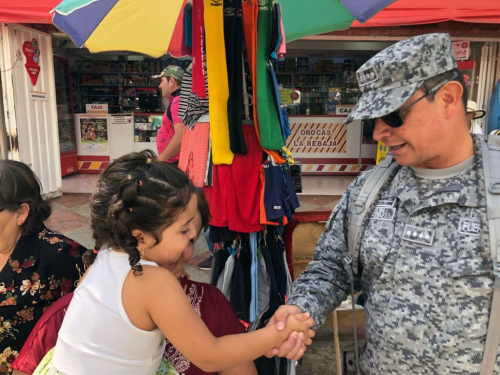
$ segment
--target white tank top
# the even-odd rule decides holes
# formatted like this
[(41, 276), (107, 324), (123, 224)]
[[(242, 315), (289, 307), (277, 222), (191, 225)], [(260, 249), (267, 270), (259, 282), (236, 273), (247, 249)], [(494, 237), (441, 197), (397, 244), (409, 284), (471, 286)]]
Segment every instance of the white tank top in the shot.
[[(101, 250), (84, 280), (76, 289), (60, 330), (53, 358), (53, 368), (64, 374), (71, 375), (114, 375), (154, 375), (159, 367), (165, 347), (165, 338), (159, 329), (144, 331), (134, 326), (130, 321), (124, 309), (122, 301), (122, 290), (125, 279), (131, 270), (127, 254), (110, 250)], [(158, 266), (155, 262), (141, 261), (142, 265)]]

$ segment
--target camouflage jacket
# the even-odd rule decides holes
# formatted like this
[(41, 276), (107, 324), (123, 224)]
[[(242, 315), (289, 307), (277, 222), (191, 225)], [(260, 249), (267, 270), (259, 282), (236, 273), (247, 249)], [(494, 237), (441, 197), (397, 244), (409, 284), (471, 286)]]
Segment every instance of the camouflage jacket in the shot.
[[(486, 201), (480, 144), (475, 138), (475, 163), (430, 196), (420, 199), (416, 178), (411, 168), (401, 167), (383, 191), (364, 232), (359, 255), (360, 271), (355, 281), (368, 296), (365, 307), (366, 345), (362, 350), (361, 367), (364, 374), (434, 374), (479, 375), (486, 337), (493, 290), (492, 262), (489, 247), (489, 235), (486, 217)], [(297, 305), (304, 311), (310, 312), (319, 327), (324, 322), (326, 315), (346, 299), (350, 291), (349, 279), (342, 262), (348, 251), (347, 243), (349, 222), (349, 211), (370, 171), (360, 176), (352, 183), (334, 210), (318, 242), (313, 259), (304, 272), (295, 282), (289, 304)], [(495, 374), (500, 375), (500, 363), (498, 359)]]

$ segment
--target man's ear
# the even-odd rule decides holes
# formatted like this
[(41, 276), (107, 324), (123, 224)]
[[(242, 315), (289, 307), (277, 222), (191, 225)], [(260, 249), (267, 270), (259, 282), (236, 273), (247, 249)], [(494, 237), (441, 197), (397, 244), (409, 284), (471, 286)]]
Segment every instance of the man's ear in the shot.
[(446, 84), (439, 90), (437, 94), (441, 100), (443, 104), (444, 113), (446, 118), (449, 119), (453, 117), (457, 111), (464, 111), (462, 102), (463, 88), (459, 82), (455, 81), (451, 81)]

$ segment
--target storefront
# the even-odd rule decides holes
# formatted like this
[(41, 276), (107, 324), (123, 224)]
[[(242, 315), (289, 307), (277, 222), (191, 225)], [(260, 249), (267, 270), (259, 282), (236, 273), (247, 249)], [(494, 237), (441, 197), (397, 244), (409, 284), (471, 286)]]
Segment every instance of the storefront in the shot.
[[(360, 96), (355, 73), (360, 66), (379, 51), (390, 45), (395, 41), (329, 40), (300, 40), (289, 44), (286, 58), (274, 64), (278, 82), (281, 87), (281, 103), (288, 113), (292, 132), (287, 142), (287, 147), (301, 164), (303, 175), (356, 175), (375, 164), (378, 145), (364, 136), (361, 121), (355, 121), (347, 126), (343, 122), (356, 103)], [(85, 50), (55, 48), (56, 53), (68, 56), (71, 74), (78, 169), (80, 173), (99, 173), (113, 160), (127, 152), (156, 149), (156, 135), (161, 123), (161, 117), (165, 108), (158, 89), (158, 81), (150, 78), (168, 64), (178, 64), (185, 69), (190, 62), (189, 58), (178, 60), (168, 57), (156, 59), (135, 55), (90, 54)], [(480, 82), (487, 81), (494, 82), (490, 73), (486, 74), (484, 47), (499, 43), (463, 40), (456, 40), (456, 54), (460, 69), (464, 72), (469, 92), (469, 99), (478, 101), (479, 93), (483, 91), (483, 101), (489, 100), (484, 93), (486, 86)]]
[[(363, 136), (361, 121), (355, 121), (347, 126), (342, 124), (360, 96), (355, 72), (361, 65), (378, 52), (400, 39), (404, 39), (407, 35), (391, 37), (360, 37), (331, 35), (313, 37), (289, 43), (286, 58), (274, 64), (278, 81), (281, 85), (281, 101), (289, 116), (292, 132), (286, 145), (302, 165), (302, 172), (306, 175), (355, 175), (376, 163), (377, 144)], [(454, 49), (459, 68), (464, 75), (468, 92), (468, 99), (477, 101), (479, 108), (487, 108), (494, 84), (500, 77), (500, 69), (494, 65), (499, 52), (498, 43), (486, 37), (472, 38), (453, 36)], [(416, 27), (412, 34), (431, 32)], [(486, 118), (480, 120), (480, 126), (485, 128)], [(378, 39), (371, 42), (367, 39)]]
[[(398, 40), (414, 35), (432, 32), (449, 32), (456, 43), (460, 67), (468, 77), (469, 99), (477, 101), (479, 108), (487, 108), (495, 82), (500, 78), (500, 69), (495, 62), (500, 50), (497, 25), (449, 23), (406, 27), (353, 29), (305, 38), (288, 44), (286, 58), (274, 64), (278, 81), (282, 87), (281, 94), (282, 104), (289, 116), (292, 133), (286, 145), (300, 163), (304, 174), (327, 175), (354, 175), (374, 164), (378, 147), (362, 136), (363, 132), (360, 121), (344, 126), (343, 121), (360, 96), (355, 74), (357, 68), (379, 51)], [(47, 145), (52, 151), (60, 149), (63, 174), (72, 172), (99, 173), (112, 160), (128, 152), (156, 148), (155, 138), (165, 106), (162, 102), (157, 87), (158, 82), (150, 79), (152, 74), (157, 74), (165, 65), (175, 63), (185, 67), (189, 64), (189, 59), (177, 61), (166, 56), (156, 59), (126, 52), (119, 54), (91, 54), (84, 49), (77, 49), (66, 36), (52, 29), (51, 37), (55, 58), (49, 48), (42, 47), (42, 57), (50, 57), (52, 63), (40, 61), (41, 75), (53, 69), (54, 61), (66, 66), (66, 78), (58, 79), (59, 67), (54, 75), (38, 82), (44, 82), (43, 92), (49, 92), (49, 81), (55, 82), (56, 96), (60, 97), (62, 81), (72, 94), (61, 103), (39, 101), (35, 106), (29, 106), (35, 99), (18, 99), (29, 108), (28, 112), (13, 107), (13, 99), (25, 84), (22, 77), (26, 56), (19, 54), (24, 61), (1, 77), (7, 96), (4, 103), (5, 123), (9, 134), (2, 142), (18, 132), (9, 128), (14, 113), (19, 117), (18, 124), (25, 123), (20, 117), (41, 105), (56, 104), (55, 120), (32, 115), (41, 123), (58, 124), (56, 130), (60, 142), (49, 137)], [(19, 128), (18, 148), (9, 146), (10, 157), (36, 164), (50, 156), (36, 157), (30, 150), (36, 149), (23, 134), (23, 130)], [(14, 65), (22, 47), (3, 42), (4, 67)], [(10, 37), (7, 31), (21, 26), (10, 25), (4, 27), (4, 41)], [(64, 152), (72, 161), (65, 170)], [(53, 163), (47, 171), (61, 166)], [(45, 110), (44, 114), (50, 117), (51, 111)], [(15, 84), (9, 87), (12, 76)]]

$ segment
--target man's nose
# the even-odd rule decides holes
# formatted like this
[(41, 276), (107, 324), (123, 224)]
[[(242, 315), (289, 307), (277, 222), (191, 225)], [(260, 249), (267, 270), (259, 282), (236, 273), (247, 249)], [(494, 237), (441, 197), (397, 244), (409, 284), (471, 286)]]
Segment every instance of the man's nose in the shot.
[(375, 121), (375, 126), (373, 132), (373, 138), (375, 141), (379, 141), (390, 136), (393, 128), (386, 124), (381, 118), (377, 118)]

